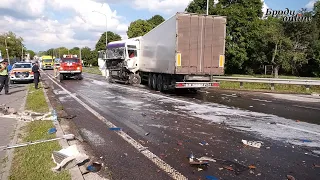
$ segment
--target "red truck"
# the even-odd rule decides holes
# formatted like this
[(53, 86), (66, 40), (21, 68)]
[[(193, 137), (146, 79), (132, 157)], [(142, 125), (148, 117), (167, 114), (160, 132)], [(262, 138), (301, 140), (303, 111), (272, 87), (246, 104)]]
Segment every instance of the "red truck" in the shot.
[(82, 80), (82, 63), (80, 59), (76, 57), (78, 56), (76, 55), (63, 55), (63, 57), (60, 61), (59, 73), (60, 79), (61, 80), (63, 80), (67, 78), (74, 77), (79, 80)]

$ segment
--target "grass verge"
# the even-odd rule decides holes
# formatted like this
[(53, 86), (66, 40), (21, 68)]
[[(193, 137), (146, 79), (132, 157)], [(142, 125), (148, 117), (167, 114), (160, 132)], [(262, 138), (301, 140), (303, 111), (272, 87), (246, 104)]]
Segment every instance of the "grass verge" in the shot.
[(95, 66), (91, 67), (83, 67), (83, 72), (94, 74), (96, 74), (101, 75), (101, 70), (100, 72), (99, 67)]
[[(70, 180), (71, 177), (68, 171), (64, 171), (59, 173), (56, 173), (51, 170), (55, 165), (51, 157), (52, 152), (55, 150), (60, 150), (61, 148), (57, 141), (52, 141), (54, 142), (49, 142), (26, 146), (24, 147), (16, 148), (14, 154), (14, 158), (12, 163), (10, 175), (9, 180), (33, 180), (37, 179), (46, 180)], [(28, 142), (38, 140), (55, 138), (55, 134), (49, 134), (47, 133), (50, 128), (54, 127), (52, 121), (33, 121), (24, 126), (21, 130), (24, 135), (21, 137), (20, 142)], [(48, 106), (45, 99), (42, 89), (36, 90), (30, 85), (29, 92), (27, 98), (26, 106), (31, 110), (37, 112), (48, 112)]]
[(26, 106), (25, 109), (28, 110), (41, 113), (45, 113), (49, 111), (49, 109), (42, 89), (35, 89), (33, 85), (30, 85), (28, 90), (28, 94), (26, 102)]
[[(260, 74), (252, 75), (245, 75), (237, 74), (233, 74), (231, 75), (225, 75), (227, 76), (236, 77), (240, 77), (255, 78), (275, 78), (271, 75), (264, 75)], [(287, 76), (279, 75), (279, 78), (284, 79), (307, 79), (316, 80), (320, 80), (320, 78), (318, 77), (303, 77), (291, 76)]]
[[(243, 90), (247, 90), (264, 91), (270, 92), (289, 93), (294, 93), (309, 94), (313, 92), (316, 93), (320, 93), (320, 86), (311, 86), (309, 91), (306, 90), (305, 86), (297, 85), (276, 84), (275, 85), (275, 90), (273, 91), (271, 90), (271, 86), (270, 84), (262, 83), (248, 83), (244, 82), (243, 85)], [(240, 84), (239, 82), (221, 81), (220, 82), (220, 88), (225, 89), (242, 89), (240, 88)]]

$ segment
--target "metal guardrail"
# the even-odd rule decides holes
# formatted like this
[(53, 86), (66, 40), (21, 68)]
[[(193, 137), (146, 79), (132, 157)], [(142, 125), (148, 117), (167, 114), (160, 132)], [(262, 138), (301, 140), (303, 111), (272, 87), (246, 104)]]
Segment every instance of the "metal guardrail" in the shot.
[(310, 86), (320, 86), (320, 80), (302, 79), (287, 79), (269, 78), (256, 78), (238, 77), (232, 77), (216, 76), (212, 76), (212, 80), (217, 81), (226, 81), (239, 82), (240, 84), (240, 88), (243, 88), (243, 82), (258, 83), (266, 83), (271, 84), (271, 89), (274, 90), (274, 84), (281, 84), (298, 85), (302, 85), (306, 86), (306, 89), (309, 90), (310, 88)]

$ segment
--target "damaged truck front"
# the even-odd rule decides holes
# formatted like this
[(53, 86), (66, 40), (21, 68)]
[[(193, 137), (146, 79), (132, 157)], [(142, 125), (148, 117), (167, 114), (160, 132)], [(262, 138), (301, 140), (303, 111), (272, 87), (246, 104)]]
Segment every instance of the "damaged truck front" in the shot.
[(170, 89), (181, 88), (195, 89), (209, 87), (218, 87), (220, 83), (212, 81), (212, 75), (224, 75), (224, 61), (226, 28), (226, 17), (222, 16), (211, 16), (195, 14), (178, 13), (173, 16), (143, 36), (122, 41), (110, 42), (107, 46), (107, 57), (106, 63), (110, 81), (119, 81), (131, 84), (138, 84), (145, 82), (152, 89), (161, 91), (165, 91)]

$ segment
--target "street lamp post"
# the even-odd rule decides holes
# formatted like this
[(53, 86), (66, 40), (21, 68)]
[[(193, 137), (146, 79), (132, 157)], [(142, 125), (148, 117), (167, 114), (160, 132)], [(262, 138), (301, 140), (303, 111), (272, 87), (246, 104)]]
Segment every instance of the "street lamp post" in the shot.
[[(106, 45), (106, 57), (107, 55), (107, 44), (108, 46), (107, 38), (108, 26), (108, 22), (107, 15), (106, 14), (93, 10), (95, 11), (91, 11), (94, 12), (104, 15), (106, 19), (106, 33), (105, 31), (106, 35), (105, 39), (106, 38), (105, 40), (106, 42), (105, 41)], [(107, 66), (105, 63), (106, 72), (105, 70), (106, 74), (106, 77), (108, 80), (109, 76), (109, 70), (107, 70)], [(105, 62), (106, 64), (106, 61)]]
[(207, 0), (207, 9), (206, 14), (209, 15), (209, 0)]
[(6, 52), (9, 65), (10, 65), (10, 61), (9, 56), (8, 48), (6, 39), (10, 39), (10, 37), (6, 37), (5, 40)]
[(106, 19), (106, 33), (105, 31), (106, 35), (106, 48), (108, 43), (107, 42), (107, 36), (108, 26), (107, 15), (106, 14), (93, 10), (95, 11), (91, 11), (94, 12), (104, 15)]

